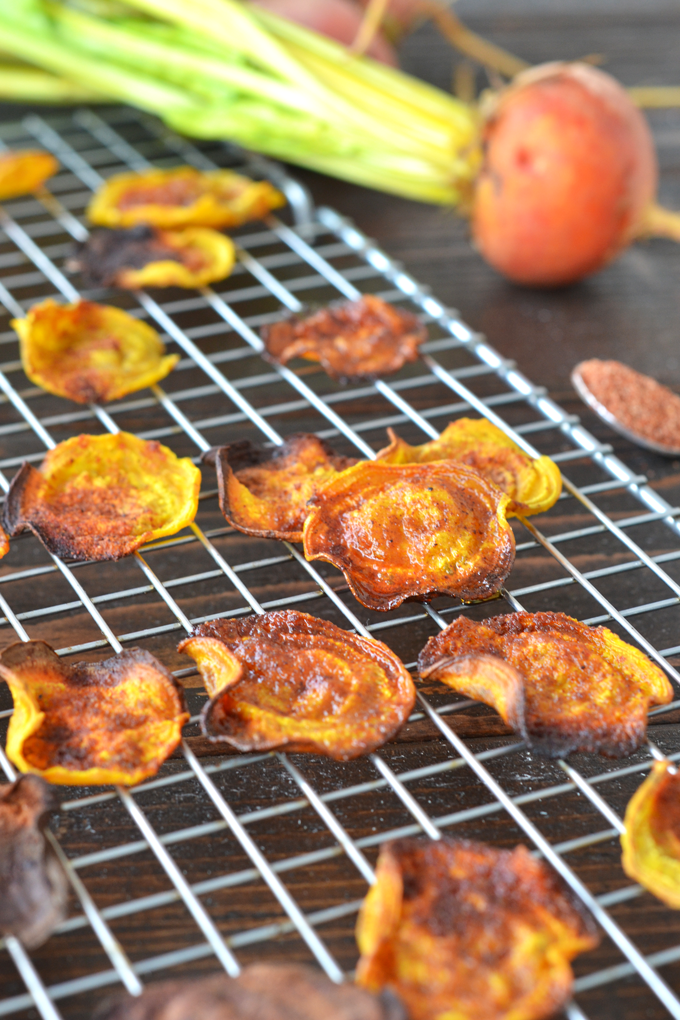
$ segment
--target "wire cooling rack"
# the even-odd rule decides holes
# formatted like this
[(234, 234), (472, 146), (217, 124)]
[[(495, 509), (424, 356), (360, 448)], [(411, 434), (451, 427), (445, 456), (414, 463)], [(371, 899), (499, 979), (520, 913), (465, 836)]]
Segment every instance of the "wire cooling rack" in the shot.
[[(503, 600), (465, 607), (448, 598), (379, 615), (359, 607), (334, 567), (306, 562), (296, 546), (245, 537), (224, 525), (211, 472), (206, 470), (196, 523), (116, 564), (65, 564), (26, 533), (0, 564), (1, 639), (44, 638), (65, 657), (94, 658), (138, 644), (158, 655), (184, 681), (191, 710), (197, 714), (205, 698), (195, 670), (174, 649), (195, 623), (293, 605), (388, 642), (412, 669), (424, 641), (463, 610), (478, 620), (509, 608), (562, 610), (593, 624), (605, 623), (643, 649), (679, 683), (675, 668), (680, 590), (679, 513), (547, 396), (348, 222), (329, 208), (313, 210), (304, 190), (275, 166), (215, 144), (192, 146), (135, 110), (110, 109), (27, 118), (0, 129), (1, 146), (40, 146), (55, 153), (63, 168), (41, 195), (8, 203), (0, 213), (0, 300), (6, 312), (0, 335), (0, 485), (4, 491), (22, 460), (39, 464), (47, 448), (78, 432), (126, 429), (196, 458), (212, 445), (247, 437), (275, 444), (292, 431), (315, 431), (344, 452), (370, 457), (385, 443), (388, 424), (413, 443), (438, 435), (451, 418), (470, 412), (487, 416), (530, 453), (549, 453), (565, 471), (565, 492), (551, 512), (516, 526), (517, 560)], [(532, 755), (512, 736), (493, 737), (495, 714), (436, 685), (422, 685), (408, 736), (357, 762), (342, 764), (304, 755), (216, 755), (202, 743), (193, 715), (180, 757), (165, 763), (157, 778), (133, 789), (66, 790), (57, 833), (48, 834), (71, 880), (72, 913), (43, 948), (30, 954), (11, 936), (0, 946), (0, 1016), (87, 1017), (102, 994), (126, 988), (134, 996), (148, 979), (223, 969), (234, 976), (247, 961), (270, 956), (314, 960), (336, 982), (355, 966), (352, 926), (381, 841), (418, 832), (435, 839), (445, 832), (508, 846), (523, 840), (556, 869), (596, 917), (606, 936), (600, 949), (576, 961), (577, 979), (568, 1017), (680, 1015), (670, 964), (680, 960), (680, 926), (675, 915), (627, 880), (618, 863), (624, 804), (660, 752), (653, 743), (622, 763), (582, 754), (556, 763)], [(240, 262), (232, 276), (214, 289), (133, 294), (82, 290), (85, 297), (116, 302), (157, 327), (183, 358), (163, 385), (103, 407), (78, 407), (31, 387), (22, 372), (10, 319), (48, 295), (72, 301), (79, 293), (62, 268), (70, 244), (87, 236), (83, 213), (91, 192), (112, 172), (181, 162), (207, 167), (230, 165), (273, 178), (288, 196), (294, 226), (275, 218), (237, 232)], [(423, 358), (385, 382), (340, 388), (315, 366), (275, 369), (261, 360), (257, 327), (290, 309), (369, 291), (419, 311), (431, 327)], [(672, 725), (650, 727), (667, 756), (680, 760), (680, 742)], [(671, 721), (680, 700), (653, 713), (653, 722)], [(9, 781), (15, 772), (1, 750), (0, 763)]]

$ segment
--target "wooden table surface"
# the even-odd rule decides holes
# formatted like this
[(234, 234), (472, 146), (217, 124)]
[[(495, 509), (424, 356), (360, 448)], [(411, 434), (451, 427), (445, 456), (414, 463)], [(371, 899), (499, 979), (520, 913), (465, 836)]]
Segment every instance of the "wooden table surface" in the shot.
[[(612, 433), (579, 404), (568, 381), (572, 366), (585, 357), (616, 358), (680, 390), (680, 246), (661, 239), (633, 246), (608, 268), (585, 282), (559, 290), (519, 289), (500, 278), (470, 247), (467, 224), (454, 214), (295, 170), (319, 204), (328, 204), (346, 214), (473, 327), (569, 411), (581, 414), (586, 426), (674, 505), (680, 501), (680, 464), (643, 452)], [(456, 9), (471, 27), (530, 62), (602, 53), (603, 66), (627, 85), (680, 83), (680, 4), (675, 0), (634, 3), (630, 0), (560, 3), (555, 0), (461, 0)], [(142, 959), (200, 941), (194, 924), (182, 904), (171, 903), (111, 924), (132, 960)], [(168, 889), (168, 880), (149, 851), (83, 869), (81, 874), (100, 907)], [(58, 832), (71, 857), (137, 838), (137, 831), (120, 807), (109, 801), (77, 814), (60, 813)], [(307, 912), (363, 896), (365, 884), (342, 855), (284, 876), (289, 889)], [(202, 897), (224, 935), (280, 920), (282, 912), (261, 881), (253, 881)], [(669, 1015), (635, 976), (583, 992), (577, 1001), (590, 1020), (654, 1020)], [(109, 966), (90, 930), (82, 928), (56, 936), (32, 956), (44, 982), (50, 984)], [(310, 808), (256, 822), (250, 832), (271, 860), (328, 846), (329, 835)], [(645, 894), (612, 907), (612, 915), (646, 953), (680, 944), (680, 916)], [(231, 836), (222, 830), (172, 846), (174, 856), (192, 883), (248, 866), (248, 860)], [(274, 758), (228, 773), (228, 798), (238, 813), (297, 796), (291, 780)], [(488, 802), (490, 797), (466, 768), (429, 777), (409, 787), (433, 817)], [(337, 816), (355, 838), (408, 824), (409, 816), (393, 794), (380, 790), (333, 805)], [(143, 806), (159, 831), (171, 831), (214, 817), (194, 782), (144, 795)], [(554, 843), (605, 827), (582, 796), (572, 793), (525, 809)], [(650, 113), (661, 169), (660, 199), (680, 209), (680, 109)], [(448, 88), (457, 58), (429, 26), (421, 28), (403, 47), (403, 67)], [(619, 863), (618, 840), (612, 838), (569, 854), (569, 863), (596, 894), (626, 885)], [(449, 750), (427, 725), (419, 724), (382, 750), (397, 773), (448, 758)], [(511, 794), (565, 778), (557, 765), (522, 751), (493, 769)], [(364, 760), (345, 765), (296, 756), (295, 760), (321, 791), (376, 778), (372, 764)], [(520, 831), (502, 811), (456, 825), (454, 833), (507, 846), (522, 840)], [(475, 751), (511, 741), (492, 712), (459, 715), (457, 725)], [(293, 934), (239, 948), (237, 955), (243, 963), (264, 958), (310, 959), (301, 938)], [(319, 928), (333, 953), (346, 968), (354, 967), (353, 914)], [(677, 608), (650, 624), (649, 636), (663, 648), (679, 643)], [(600, 948), (575, 964), (577, 975), (621, 962), (621, 955), (606, 938)], [(65, 1019), (86, 1020), (102, 995), (99, 991), (68, 998), (60, 1004)], [(59, 647), (80, 626), (78, 613), (59, 623), (30, 631)], [(612, 563), (620, 551), (594, 541), (578, 555), (581, 569)], [(641, 775), (633, 774), (606, 785), (610, 803), (621, 814)], [(654, 738), (667, 753), (680, 750), (680, 732), (668, 716), (653, 727)], [(409, 662), (432, 629), (415, 627), (407, 638), (386, 637)], [(639, 604), (638, 574), (621, 575), (614, 590), (618, 605)], [(0, 999), (24, 990), (6, 954), (0, 956)], [(678, 539), (661, 527), (645, 538), (647, 552), (677, 550)], [(511, 579), (514, 586), (530, 581), (544, 568), (538, 559), (523, 562)], [(215, 970), (214, 959), (203, 959), (172, 973), (196, 974)], [(594, 756), (576, 756), (584, 775), (596, 774), (605, 764)], [(663, 977), (680, 992), (680, 962), (659, 968)], [(576, 595), (566, 610), (577, 616), (592, 615), (592, 606)], [(565, 530), (583, 519), (573, 507), (555, 522)], [(636, 512), (613, 497), (601, 504), (613, 514)], [(280, 581), (274, 570), (261, 587), (274, 592)], [(1, 116), (11, 120), (24, 111), (3, 106)], [(123, 606), (115, 620), (121, 630), (129, 623)], [(21, 597), (29, 607), (35, 592), (27, 587)], [(170, 771), (183, 768), (178, 760), (165, 767)], [(167, 663), (174, 668), (187, 664), (178, 658)], [(97, 577), (91, 572), (87, 581), (96, 589)], [(548, 601), (527, 608), (554, 608)], [(158, 642), (161, 657), (171, 644)]]

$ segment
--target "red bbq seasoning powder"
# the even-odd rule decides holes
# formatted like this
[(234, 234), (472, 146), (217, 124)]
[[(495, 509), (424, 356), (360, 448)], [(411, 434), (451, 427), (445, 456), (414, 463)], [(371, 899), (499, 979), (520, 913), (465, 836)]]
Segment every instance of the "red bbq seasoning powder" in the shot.
[(651, 442), (677, 449), (680, 448), (680, 397), (651, 377), (644, 375), (617, 361), (593, 359), (580, 363), (579, 371), (584, 383), (598, 401), (628, 430)]

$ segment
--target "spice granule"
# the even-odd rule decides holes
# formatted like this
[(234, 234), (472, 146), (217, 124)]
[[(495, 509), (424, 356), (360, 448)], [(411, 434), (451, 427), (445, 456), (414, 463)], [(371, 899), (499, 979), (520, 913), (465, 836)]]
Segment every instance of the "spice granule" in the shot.
[(680, 397), (655, 380), (615, 360), (590, 359), (579, 366), (579, 372), (586, 386), (597, 400), (628, 430), (651, 442), (676, 449), (680, 448)]

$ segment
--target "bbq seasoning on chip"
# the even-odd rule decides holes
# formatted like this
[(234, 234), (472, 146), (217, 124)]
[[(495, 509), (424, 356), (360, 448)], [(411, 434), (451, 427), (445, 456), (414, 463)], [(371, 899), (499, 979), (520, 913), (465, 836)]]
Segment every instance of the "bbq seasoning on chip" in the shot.
[(25, 462), (10, 484), (4, 507), (4, 526), (12, 537), (29, 528), (52, 554), (78, 561), (117, 560), (134, 552), (148, 541), (176, 533), (192, 522), (197, 512), (201, 473), (189, 458), (180, 458), (156, 441), (145, 441), (125, 431), (114, 434), (74, 436), (49, 451), (39, 469)]
[(401, 998), (411, 1020), (539, 1020), (556, 1012), (569, 999), (573, 978), (569, 960), (599, 943), (595, 922), (555, 872), (521, 845), (509, 850), (445, 836), (439, 839), (404, 838), (382, 844), (375, 879), (361, 907), (356, 932), (361, 957), (357, 969), (357, 983), (372, 992), (388, 988)]
[(22, 771), (40, 775), (51, 783), (70, 785), (113, 784), (133, 785), (154, 774), (180, 741), (182, 727), (188, 719), (182, 689), (171, 673), (149, 652), (138, 648), (128, 649), (102, 662), (66, 664), (43, 640), (12, 644), (0, 654), (0, 675), (11, 689), (14, 705), (7, 736), (7, 756)]
[(194, 658), (211, 699), (202, 712), (201, 727), (210, 741), (226, 741), (241, 751), (285, 750), (321, 754), (337, 760), (349, 760), (373, 751), (395, 735), (409, 716), (415, 700), (415, 687), (402, 661), (382, 642), (347, 631), (332, 623), (295, 610), (279, 610), (238, 620), (214, 620), (200, 625), (178, 647)]
[(321, 486), (355, 463), (357, 459), (336, 454), (330, 445), (312, 433), (297, 433), (288, 437), (278, 448), (266, 449), (245, 440), (212, 449), (202, 457), (205, 462), (214, 463), (217, 474), (220, 508), (226, 520), (238, 530), (251, 535), (301, 542), (303, 526), (309, 512), (308, 502)]
[(336, 302), (306, 316), (292, 315), (262, 328), (260, 334), (265, 346), (264, 359), (283, 365), (297, 357), (319, 363), (330, 377), (343, 381), (366, 378), (371, 379), (397, 372), (405, 363), (417, 360), (419, 347), (427, 338), (427, 329), (416, 315), (393, 306), (376, 296), (368, 294), (354, 300)]
[(576, 751), (599, 753), (612, 757), (623, 757), (635, 751), (645, 739), (648, 707), (669, 702), (674, 694), (667, 676), (641, 652), (604, 627), (590, 627), (562, 613), (546, 612), (533, 613), (515, 612), (475, 622), (462, 616), (428, 641), (418, 658), (421, 678), (440, 680), (461, 694), (494, 707), (505, 721), (525, 740), (530, 748), (554, 758)]
[(486, 419), (461, 418), (447, 426), (439, 437), (421, 445), (411, 446), (388, 427), (390, 445), (377, 453), (376, 460), (392, 464), (426, 463), (443, 460), (468, 466), (496, 485), (511, 498), (506, 516), (535, 514), (549, 509), (558, 500), (562, 486), (561, 473), (556, 464), (547, 456), (532, 458), (511, 440), (502, 430)]
[(221, 228), (235, 227), (250, 220), (261, 218), (273, 209), (285, 204), (285, 197), (269, 181), (255, 181), (229, 170), (200, 171), (188, 165), (171, 169), (154, 168), (143, 173), (127, 172), (110, 177), (95, 194), (86, 212), (92, 223), (107, 227), (128, 227), (144, 223), (167, 229), (194, 226)]

